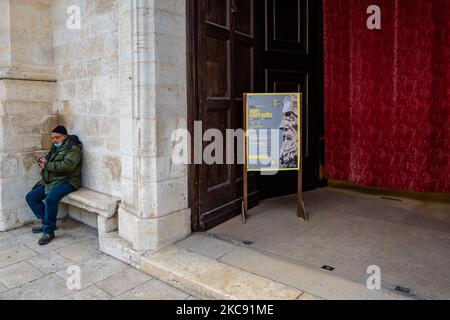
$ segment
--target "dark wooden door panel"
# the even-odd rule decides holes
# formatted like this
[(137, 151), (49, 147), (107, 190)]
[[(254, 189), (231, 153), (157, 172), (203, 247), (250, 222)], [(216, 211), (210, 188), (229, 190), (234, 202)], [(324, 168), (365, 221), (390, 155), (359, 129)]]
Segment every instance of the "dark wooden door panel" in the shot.
[[(257, 9), (257, 18), (261, 23), (257, 30), (258, 48), (258, 57), (257, 70), (258, 88), (267, 92), (302, 92), (302, 149), (303, 183), (304, 191), (318, 186), (319, 180), (319, 138), (323, 133), (323, 70), (321, 4), (321, 0), (265, 0), (265, 7)], [(258, 189), (262, 198), (282, 195), (296, 192), (297, 172), (281, 172), (274, 176), (258, 176)]]
[[(203, 124), (203, 131), (210, 129), (219, 129), (225, 139), (227, 129), (235, 129), (242, 128), (243, 102), (243, 93), (253, 91), (255, 82), (255, 50), (256, 42), (254, 36), (254, 0), (200, 0), (195, 3), (198, 30), (196, 44), (197, 48), (198, 88), (198, 110), (196, 120), (201, 120)], [(240, 212), (242, 197), (242, 165), (225, 164), (205, 164), (199, 165), (198, 172), (198, 224), (197, 230), (206, 230), (226, 220)], [(227, 156), (225, 147), (223, 153), (225, 163)], [(207, 147), (210, 143), (205, 141), (203, 148)], [(256, 181), (251, 185), (256, 189)], [(235, 158), (237, 153), (235, 148)]]
[(235, 0), (233, 2), (232, 13), (234, 17), (235, 25), (234, 31), (237, 33), (241, 33), (248, 36), (253, 37), (254, 35), (254, 0)]
[(266, 0), (266, 49), (268, 51), (277, 51), (297, 53), (307, 53), (307, 43), (308, 45), (307, 36), (308, 28), (307, 21), (308, 17), (307, 6), (307, 0)]
[(230, 27), (230, 0), (207, 0), (206, 9), (206, 17), (205, 22), (209, 22), (226, 27)]

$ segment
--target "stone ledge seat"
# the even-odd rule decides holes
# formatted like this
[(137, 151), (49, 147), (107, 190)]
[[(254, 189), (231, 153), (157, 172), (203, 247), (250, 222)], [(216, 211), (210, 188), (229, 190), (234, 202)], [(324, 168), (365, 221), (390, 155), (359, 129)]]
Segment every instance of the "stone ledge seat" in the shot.
[(121, 199), (111, 196), (85, 188), (82, 188), (77, 191), (71, 193), (62, 199), (61, 203), (79, 208), (88, 212), (98, 215), (98, 219), (97, 226), (99, 234), (112, 232), (117, 229), (117, 213), (120, 200)]

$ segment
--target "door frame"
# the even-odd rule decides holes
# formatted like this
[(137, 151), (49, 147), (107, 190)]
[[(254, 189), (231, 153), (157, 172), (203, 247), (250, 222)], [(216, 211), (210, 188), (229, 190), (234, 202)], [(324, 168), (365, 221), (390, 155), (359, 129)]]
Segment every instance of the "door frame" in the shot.
[[(186, 27), (187, 51), (186, 50), (187, 63), (187, 128), (192, 138), (194, 131), (194, 122), (199, 120), (198, 109), (199, 102), (198, 99), (198, 87), (197, 74), (198, 68), (197, 51), (198, 53), (197, 44), (198, 22), (196, 6), (196, 0), (186, 0)], [(191, 212), (191, 231), (196, 232), (200, 230), (199, 219), (199, 173), (200, 165), (194, 163), (194, 152), (191, 152), (191, 161), (188, 167), (188, 201)], [(194, 139), (191, 139), (191, 150), (194, 150)]]
[[(193, 138), (194, 136), (194, 122), (199, 120), (198, 78), (197, 72), (199, 72), (198, 63), (198, 52), (197, 41), (199, 25), (199, 20), (197, 14), (197, 0), (186, 0), (186, 48), (187, 70), (187, 128)], [(194, 152), (191, 152), (191, 162), (188, 166), (188, 201), (191, 212), (191, 231), (196, 232), (200, 231), (200, 211), (199, 200), (200, 186), (199, 182), (200, 172), (200, 165), (194, 163)], [(324, 145), (323, 136), (319, 136), (316, 147), (318, 150), (317, 156), (320, 164), (324, 165), (323, 153), (324, 155)], [(324, 132), (324, 104), (322, 103), (322, 108), (318, 118), (320, 118), (320, 123), (314, 123), (318, 127), (320, 132)], [(321, 66), (322, 85), (324, 85), (323, 77), (324, 61), (323, 51), (324, 47), (322, 42), (319, 53), (323, 62)], [(327, 186), (326, 180), (319, 180), (317, 187)], [(320, 0), (321, 4), (320, 17), (322, 25), (323, 23), (323, 2)], [(194, 139), (191, 139), (191, 150), (194, 150)], [(322, 93), (322, 101), (324, 97), (324, 87), (319, 89)], [(319, 31), (323, 34), (323, 24)], [(317, 41), (323, 41), (323, 36), (322, 39)]]

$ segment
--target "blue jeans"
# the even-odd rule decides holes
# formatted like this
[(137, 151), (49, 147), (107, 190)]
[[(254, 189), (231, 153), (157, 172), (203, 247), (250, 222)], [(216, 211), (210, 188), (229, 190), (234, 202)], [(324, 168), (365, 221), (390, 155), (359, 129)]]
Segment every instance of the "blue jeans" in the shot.
[(62, 198), (76, 190), (70, 183), (65, 182), (60, 184), (56, 186), (46, 195), (44, 186), (38, 187), (29, 192), (26, 196), (26, 200), (29, 206), (37, 218), (43, 220), (43, 230), (44, 234), (53, 234), (56, 227), (57, 218), (58, 210), (58, 206)]

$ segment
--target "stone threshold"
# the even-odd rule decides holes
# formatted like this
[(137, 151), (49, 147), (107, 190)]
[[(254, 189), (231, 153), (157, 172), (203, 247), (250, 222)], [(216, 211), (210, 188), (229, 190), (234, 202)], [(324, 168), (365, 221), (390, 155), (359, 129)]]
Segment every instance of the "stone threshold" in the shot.
[(130, 243), (120, 238), (117, 232), (104, 234), (100, 238), (100, 250), (152, 276), (192, 295), (205, 299), (230, 300), (309, 300), (317, 298), (292, 287), (232, 266), (173, 245), (156, 252), (134, 251)]
[(151, 252), (133, 250), (131, 244), (119, 237), (117, 232), (104, 234), (100, 238), (100, 250), (156, 278), (192, 295), (204, 299), (231, 300), (320, 300), (324, 299), (339, 300), (409, 300), (414, 298), (385, 289), (379, 290), (368, 290), (364, 285), (337, 275), (332, 275), (301, 265), (296, 264), (282, 258), (244, 247), (238, 246), (227, 255), (218, 260), (178, 246), (173, 245), (159, 251)]

